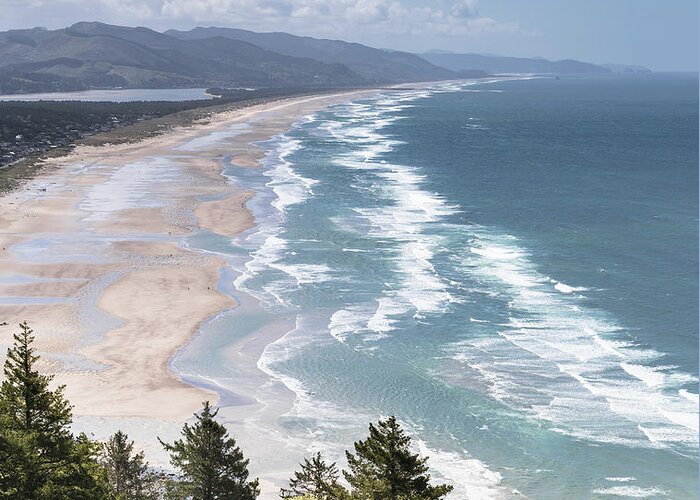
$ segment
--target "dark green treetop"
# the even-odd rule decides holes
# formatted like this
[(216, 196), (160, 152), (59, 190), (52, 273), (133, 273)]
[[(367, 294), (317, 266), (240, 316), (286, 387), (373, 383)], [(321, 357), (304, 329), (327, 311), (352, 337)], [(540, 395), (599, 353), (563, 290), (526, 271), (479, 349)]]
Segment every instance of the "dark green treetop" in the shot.
[(344, 476), (353, 488), (353, 498), (372, 500), (432, 500), (444, 498), (454, 487), (444, 484), (434, 486), (430, 484), (430, 477), (426, 463), (427, 459), (411, 452), (410, 447), (411, 439), (399, 425), (395, 417), (391, 416), (387, 420), (379, 421), (376, 426), (370, 423), (369, 428), (370, 436), (363, 441), (359, 441), (354, 444), (355, 453), (345, 452), (350, 471), (344, 471)]
[(33, 333), (26, 322), (20, 325), (20, 332), (13, 335), (13, 345), (8, 349), (4, 367), (4, 380), (0, 386), (0, 498), (32, 499), (36, 500), (54, 498), (104, 498), (104, 476), (96, 460), (97, 446), (83, 435), (74, 438), (69, 427), (72, 422), (72, 408), (63, 393), (63, 385), (52, 391), (49, 387), (53, 377), (39, 373), (34, 366), (39, 358), (32, 346), (34, 339)]
[(148, 470), (148, 464), (144, 459), (144, 452), (133, 453), (134, 442), (128, 440), (128, 436), (121, 431), (117, 431), (103, 446), (101, 461), (106, 470), (111, 499), (118, 500), (145, 500), (157, 498), (157, 489), (156, 484), (157, 476)]
[(294, 498), (306, 495), (317, 500), (338, 500), (348, 498), (348, 492), (339, 482), (339, 472), (335, 463), (328, 464), (324, 461), (320, 452), (319, 452), (310, 459), (305, 458), (300, 470), (294, 473), (294, 477), (289, 479), (289, 489), (282, 489), (280, 493), (281, 498)]
[(196, 421), (193, 425), (185, 424), (181, 433), (184, 438), (171, 444), (160, 441), (171, 458), (171, 464), (181, 472), (182, 477), (180, 487), (184, 494), (190, 496), (195, 500), (253, 500), (259, 495), (258, 480), (248, 481), (248, 462), (233, 438), (229, 437), (226, 428), (215, 420), (218, 411), (212, 411), (209, 402), (205, 402), (201, 413), (195, 415)]

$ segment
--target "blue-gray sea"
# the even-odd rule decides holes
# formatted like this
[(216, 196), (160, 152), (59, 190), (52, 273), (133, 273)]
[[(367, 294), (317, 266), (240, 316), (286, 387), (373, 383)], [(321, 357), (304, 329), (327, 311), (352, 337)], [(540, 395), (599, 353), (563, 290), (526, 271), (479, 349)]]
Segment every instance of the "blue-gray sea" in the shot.
[[(252, 206), (259, 224), (231, 244), (209, 241), (210, 249), (231, 254), (240, 268), (222, 276), (222, 287), (257, 298), (262, 312), (231, 320), (228, 329), (239, 332), (283, 319), (297, 326), (266, 348), (257, 366), (295, 393), (294, 409), (276, 419), (277, 431), (342, 458), (346, 436), (362, 436), (370, 419), (395, 414), (413, 435), (418, 450), (429, 455), (433, 476), (456, 484), (454, 498), (528, 497), (533, 498), (698, 498), (698, 75), (660, 74), (642, 76), (493, 80), (390, 92), (330, 108), (306, 118), (288, 132), (263, 145), (268, 152), (262, 172), (233, 167), (226, 171), (233, 181), (259, 192)], [(226, 363), (224, 339), (211, 340), (217, 361), (204, 363), (201, 356), (180, 362), (212, 381)]]

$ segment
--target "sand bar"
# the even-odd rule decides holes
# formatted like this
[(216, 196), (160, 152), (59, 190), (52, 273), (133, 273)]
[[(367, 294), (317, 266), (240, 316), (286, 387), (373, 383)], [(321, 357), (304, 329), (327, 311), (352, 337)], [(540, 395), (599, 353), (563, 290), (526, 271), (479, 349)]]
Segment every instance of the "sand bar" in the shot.
[(11, 326), (0, 326), (0, 349), (9, 345), (14, 325), (26, 319), (35, 330), (44, 369), (56, 375), (56, 382), (67, 384), (67, 395), (75, 406), (76, 417), (145, 417), (178, 420), (189, 418), (205, 398), (216, 402), (215, 393), (188, 385), (169, 370), (168, 363), (174, 352), (188, 342), (204, 321), (223, 310), (236, 306), (236, 302), (216, 289), (219, 272), (227, 264), (224, 259), (183, 248), (183, 238), (201, 230), (232, 237), (255, 224), (246, 204), (253, 194), (231, 185), (222, 174), (225, 157), (238, 166), (256, 167), (262, 151), (250, 142), (266, 140), (285, 130), (302, 117), (329, 105), (363, 95), (361, 91), (337, 94), (294, 98), (223, 112), (193, 126), (177, 128), (139, 142), (95, 147), (79, 146), (68, 156), (49, 159), (43, 174), (0, 198), (0, 319)]

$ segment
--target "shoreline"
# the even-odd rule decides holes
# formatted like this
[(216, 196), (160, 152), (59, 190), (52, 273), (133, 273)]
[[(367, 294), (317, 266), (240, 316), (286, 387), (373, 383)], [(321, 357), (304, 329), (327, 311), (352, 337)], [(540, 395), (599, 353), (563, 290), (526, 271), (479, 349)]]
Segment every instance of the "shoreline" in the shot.
[[(270, 202), (267, 195), (260, 197), (244, 180), (224, 175), (229, 166), (240, 172), (262, 167), (267, 148), (261, 144), (286, 131), (307, 116), (330, 106), (391, 90), (382, 88), (285, 99), (216, 114), (203, 123), (172, 129), (163, 134), (136, 142), (77, 147), (70, 155), (50, 160), (42, 173), (16, 190), (0, 196), (0, 257), (0, 296), (27, 296), (36, 302), (21, 304), (0, 303), (0, 320), (11, 324), (0, 328), (0, 350), (7, 346), (14, 323), (27, 319), (35, 332), (43, 371), (55, 375), (54, 384), (66, 384), (66, 396), (74, 407), (74, 431), (91, 433), (93, 439), (105, 440), (118, 429), (128, 434), (153, 467), (170, 470), (169, 459), (158, 440), (178, 440), (182, 426), (206, 400), (221, 408), (219, 416), (251, 461), (251, 475), (260, 478), (262, 498), (276, 498), (292, 467), (305, 451), (301, 443), (288, 443), (274, 431), (278, 419), (294, 407), (295, 393), (260, 365), (264, 349), (297, 328), (291, 315), (251, 329), (244, 322), (264, 313), (258, 298), (233, 287), (237, 272), (231, 265), (233, 259), (242, 263), (248, 252), (228, 254), (232, 239), (251, 232), (258, 222), (248, 204), (260, 207)], [(196, 342), (212, 339), (222, 342), (223, 352), (215, 346), (198, 354), (207, 364), (219, 356), (226, 356), (226, 375), (205, 379), (179, 360)], [(198, 247), (199, 238), (212, 239), (229, 246), (221, 253)], [(210, 331), (219, 319), (243, 318), (228, 331)], [(8, 276), (18, 274), (31, 278), (25, 283), (9, 283)], [(59, 300), (55, 303), (39, 303), (51, 293)]]
[[(287, 478), (290, 465), (305, 453), (305, 443), (287, 442), (274, 430), (280, 418), (293, 409), (297, 394), (263, 365), (264, 350), (298, 327), (292, 315), (251, 328), (245, 326), (252, 316), (266, 315), (257, 297), (232, 286), (240, 268), (231, 264), (249, 259), (231, 240), (257, 227), (256, 212), (246, 206), (253, 200), (258, 208), (270, 202), (267, 195), (259, 199), (253, 186), (235, 175), (225, 175), (228, 167), (245, 170), (262, 167), (267, 148), (259, 143), (273, 139), (310, 115), (330, 106), (392, 90), (383, 88), (284, 99), (213, 115), (204, 123), (178, 128), (140, 141), (98, 146), (80, 146), (67, 156), (50, 161), (49, 169), (17, 190), (0, 197), (0, 239), (7, 252), (0, 253), (0, 287), (6, 286), (4, 296), (17, 295), (2, 279), (10, 267), (37, 279), (66, 280), (34, 284), (33, 297), (40, 300), (52, 291), (63, 302), (48, 304), (0, 304), (0, 320), (12, 324), (27, 319), (35, 332), (45, 371), (56, 375), (55, 383), (66, 384), (66, 395), (74, 406), (74, 430), (92, 433), (94, 439), (105, 440), (118, 429), (127, 433), (153, 466), (169, 469), (168, 459), (157, 439), (176, 440), (183, 425), (206, 399), (221, 408), (220, 417), (251, 460), (251, 473), (261, 478), (262, 498), (275, 497)], [(206, 378), (181, 359), (197, 342), (215, 340), (198, 354), (208, 364), (225, 355), (224, 371)], [(39, 217), (22, 222), (7, 215), (14, 203)], [(215, 330), (218, 320), (235, 318), (231, 333)], [(71, 262), (63, 262), (51, 249), (68, 245)], [(36, 258), (35, 239), (51, 257)], [(213, 249), (197, 244), (209, 238), (216, 239)], [(228, 241), (228, 247), (219, 253), (215, 247)], [(222, 355), (215, 342), (227, 347)]]
[[(287, 440), (275, 430), (286, 413), (293, 409), (298, 394), (264, 365), (264, 350), (298, 328), (293, 314), (252, 329), (244, 325), (256, 314), (265, 314), (256, 295), (221, 286), (223, 273), (236, 278), (231, 259), (247, 259), (243, 253), (234, 255), (198, 247), (199, 238), (216, 237), (223, 243), (257, 226), (254, 213), (246, 206), (256, 196), (250, 185), (224, 173), (229, 166), (244, 170), (261, 166), (267, 149), (259, 144), (287, 131), (306, 116), (329, 106), (393, 90), (384, 88), (284, 99), (214, 115), (205, 123), (175, 129), (137, 142), (80, 147), (66, 157), (56, 159), (43, 174), (2, 199), (21, 199), (39, 213), (55, 212), (54, 204), (64, 210), (66, 217), (19, 233), (44, 239), (47, 225), (54, 233), (62, 226), (65, 233), (80, 238), (99, 236), (100, 252), (91, 249), (78, 257), (81, 266), (94, 259), (84, 271), (83, 285), (64, 284), (67, 303), (43, 305), (38, 323), (25, 315), (38, 307), (0, 304), (0, 323), (9, 310), (20, 321), (28, 318), (35, 331), (45, 370), (56, 375), (56, 383), (66, 384), (66, 397), (74, 404), (74, 430), (88, 432), (102, 441), (118, 429), (127, 433), (155, 467), (169, 468), (168, 458), (156, 438), (176, 440), (183, 425), (206, 399), (221, 408), (220, 417), (251, 460), (251, 474), (261, 477), (262, 498), (274, 498), (288, 477), (290, 464), (304, 455), (308, 443)], [(214, 343), (198, 353), (208, 364), (225, 355), (226, 369), (207, 378), (179, 361), (195, 343), (214, 338)], [(27, 269), (28, 274), (77, 280), (77, 265), (44, 263), (52, 272)], [(234, 321), (234, 332), (210, 331), (220, 318), (242, 318), (242, 331)], [(21, 237), (7, 244), (15, 258), (29, 255)], [(226, 352), (220, 354), (216, 337), (222, 334), (236, 336), (219, 339)], [(47, 294), (49, 283), (40, 283), (36, 295)], [(0, 202), (0, 227), (5, 227), (5, 208)], [(195, 294), (203, 299), (193, 307), (188, 300)], [(4, 255), (0, 253), (0, 288), (2, 282)], [(428, 82), (411, 86), (411, 90), (435, 84)], [(271, 202), (265, 194), (262, 205)]]
[[(45, 359), (43, 368), (56, 375), (56, 382), (67, 384), (67, 395), (75, 407), (75, 417), (142, 417), (184, 420), (197, 410), (202, 399), (216, 399), (215, 393), (190, 386), (169, 369), (172, 356), (195, 336), (201, 325), (221, 311), (235, 306), (234, 301), (216, 288), (224, 260), (184, 246), (185, 238), (203, 230), (230, 238), (256, 223), (246, 205), (252, 194), (230, 184), (223, 174), (223, 158), (237, 149), (245, 160), (232, 162), (252, 167), (261, 155), (252, 142), (266, 140), (286, 130), (306, 114), (363, 94), (377, 93), (376, 89), (289, 98), (217, 113), (205, 123), (176, 128), (158, 136), (131, 143), (78, 147), (66, 156), (49, 159), (43, 173), (3, 196), (0, 206), (0, 284), (6, 297), (23, 297), (20, 303), (0, 302), (0, 319), (9, 323), (5, 331), (26, 318), (37, 334), (37, 345)], [(7, 334), (0, 343), (9, 344)], [(185, 316), (172, 313), (186, 310)], [(48, 305), (47, 298), (57, 299)]]
[[(26, 134), (18, 129), (22, 140), (13, 147), (6, 143), (4, 148), (0, 148), (0, 194), (18, 189), (25, 183), (41, 174), (46, 163), (54, 159), (70, 156), (75, 148), (86, 145), (95, 146), (141, 142), (144, 138), (157, 137), (176, 129), (204, 124), (214, 116), (257, 106), (263, 106), (291, 99), (336, 94), (356, 89), (318, 89), (314, 91), (301, 89), (288, 89), (275, 91), (261, 91), (245, 97), (222, 97), (210, 99), (175, 101), (171, 100), (159, 101), (148, 100), (143, 102), (127, 101), (0, 101), (0, 105), (14, 105), (24, 109), (38, 123)], [(72, 115), (77, 105), (78, 124), (64, 120), (62, 113)], [(93, 113), (104, 115), (106, 105), (111, 111), (100, 119), (94, 118)], [(84, 110), (84, 106), (96, 108)]]

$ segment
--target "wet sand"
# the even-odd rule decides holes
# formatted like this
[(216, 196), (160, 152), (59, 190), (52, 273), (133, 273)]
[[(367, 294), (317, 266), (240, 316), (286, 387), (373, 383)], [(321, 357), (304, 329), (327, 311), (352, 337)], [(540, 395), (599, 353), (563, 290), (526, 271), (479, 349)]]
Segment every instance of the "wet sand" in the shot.
[(237, 303), (216, 288), (225, 259), (183, 247), (184, 238), (202, 230), (231, 237), (255, 225), (246, 204), (254, 194), (233, 186), (222, 174), (225, 157), (238, 166), (256, 167), (262, 152), (250, 142), (266, 140), (285, 130), (302, 117), (324, 107), (362, 95), (362, 91), (282, 100), (217, 114), (205, 122), (133, 143), (101, 146), (79, 146), (68, 156), (49, 159), (43, 174), (0, 198), (0, 321), (10, 325), (0, 327), (0, 347), (4, 353), (18, 322), (27, 320), (35, 331), (43, 369), (56, 375), (56, 382), (65, 384), (76, 418), (148, 418), (176, 422), (189, 418), (205, 398), (216, 403), (216, 393), (187, 384), (169, 370), (169, 359), (193, 336), (205, 320)]

